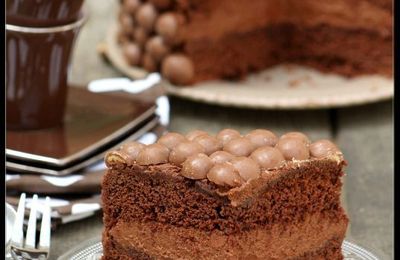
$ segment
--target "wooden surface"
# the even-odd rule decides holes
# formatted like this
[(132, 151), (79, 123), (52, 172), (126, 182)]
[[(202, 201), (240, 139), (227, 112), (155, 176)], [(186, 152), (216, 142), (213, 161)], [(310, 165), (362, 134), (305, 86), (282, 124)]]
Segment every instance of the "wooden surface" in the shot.
[[(361, 245), (366, 245), (381, 251), (393, 259), (393, 137), (392, 108), (391, 101), (370, 105), (331, 110), (297, 111), (274, 111), (227, 108), (197, 103), (175, 98), (171, 98), (171, 131), (186, 132), (192, 129), (199, 128), (212, 132), (217, 132), (220, 128), (231, 127), (245, 131), (255, 128), (268, 128), (278, 133), (293, 130), (305, 131), (312, 139), (319, 138), (333, 138), (342, 149), (349, 164), (346, 171), (345, 186), (343, 199), (346, 204), (351, 223), (347, 236)], [(107, 1), (87, 0), (86, 4), (90, 12), (91, 16), (81, 33), (75, 54), (71, 80), (75, 83), (82, 84), (98, 78), (120, 76), (118, 72), (102, 60), (97, 54), (94, 46), (103, 39), (107, 23), (113, 18), (116, 1)], [(51, 259), (55, 259), (63, 253), (82, 242), (95, 236), (100, 236), (102, 229), (101, 216), (96, 216), (85, 220), (63, 226), (53, 233), (51, 249), (52, 255)]]

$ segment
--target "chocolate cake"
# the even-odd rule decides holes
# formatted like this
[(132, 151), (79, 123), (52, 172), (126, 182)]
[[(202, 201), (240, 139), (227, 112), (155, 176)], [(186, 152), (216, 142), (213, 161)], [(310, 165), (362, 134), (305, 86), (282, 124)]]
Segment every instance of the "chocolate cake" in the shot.
[(225, 78), (230, 79), (243, 77), (250, 72), (257, 71), (282, 63), (293, 63), (310, 66), (326, 72), (333, 72), (348, 76), (371, 74), (392, 75), (392, 0), (333, 0), (329, 1), (295, 0), (161, 0), (122, 0), (119, 16), (120, 29), (118, 36), (126, 60), (133, 66), (139, 66), (149, 71), (160, 71), (165, 78), (177, 85), (187, 85), (206, 80)]
[(224, 129), (215, 136), (198, 130), (189, 133), (185, 136), (177, 133), (166, 133), (154, 144), (148, 145), (132, 142), (122, 145), (119, 149), (108, 152), (105, 159), (108, 170), (104, 177), (102, 185), (102, 197), (104, 217), (103, 246), (103, 260), (120, 259), (307, 259), (342, 259), (341, 246), (348, 224), (348, 219), (341, 205), (340, 198), (343, 170), (346, 163), (340, 150), (329, 140), (310, 141), (304, 133), (290, 132), (278, 137), (270, 131), (261, 129), (254, 130), (243, 136), (234, 129)]

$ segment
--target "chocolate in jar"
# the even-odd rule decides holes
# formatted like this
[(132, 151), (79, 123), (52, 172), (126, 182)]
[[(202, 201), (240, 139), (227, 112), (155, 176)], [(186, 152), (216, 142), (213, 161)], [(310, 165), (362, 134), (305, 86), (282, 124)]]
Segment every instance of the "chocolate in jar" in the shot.
[(30, 27), (48, 27), (62, 25), (71, 23), (79, 19), (80, 11), (83, 4), (84, 0), (6, 0), (6, 23), (16, 25)]
[(74, 43), (84, 19), (82, 19), (78, 22), (62, 27), (31, 29), (24, 27), (6, 25), (6, 123), (7, 129), (19, 130), (28, 129), (39, 129), (53, 127), (62, 124), (65, 110), (67, 94), (67, 82), (70, 59)]

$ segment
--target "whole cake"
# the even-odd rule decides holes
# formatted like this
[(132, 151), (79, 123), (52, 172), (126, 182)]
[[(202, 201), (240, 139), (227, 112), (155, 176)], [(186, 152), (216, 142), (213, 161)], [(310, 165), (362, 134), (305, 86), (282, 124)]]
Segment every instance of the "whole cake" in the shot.
[(392, 75), (392, 0), (332, 0), (328, 1), (298, 0), (169, 0), (122, 0), (119, 16), (120, 30), (118, 36), (125, 57), (129, 64), (142, 67), (148, 71), (160, 71), (165, 78), (178, 85), (187, 85), (206, 80), (224, 78), (228, 79), (242, 77), (250, 72), (257, 71), (282, 63), (293, 63), (311, 66), (322, 71), (333, 72), (348, 76), (364, 74), (373, 74)]
[(223, 129), (215, 136), (199, 130), (193, 131), (184, 136), (177, 133), (166, 133), (155, 144), (145, 145), (134, 142), (126, 143), (116, 150), (108, 152), (105, 159), (108, 170), (104, 177), (102, 185), (102, 197), (104, 217), (103, 246), (103, 259), (286, 259), (343, 259), (341, 248), (348, 224), (348, 219), (341, 205), (340, 198), (342, 184), (343, 168), (346, 163), (340, 150), (329, 140), (310, 141), (307, 136), (299, 132), (290, 132), (278, 137), (270, 131), (262, 129), (253, 130), (244, 136), (234, 129)]

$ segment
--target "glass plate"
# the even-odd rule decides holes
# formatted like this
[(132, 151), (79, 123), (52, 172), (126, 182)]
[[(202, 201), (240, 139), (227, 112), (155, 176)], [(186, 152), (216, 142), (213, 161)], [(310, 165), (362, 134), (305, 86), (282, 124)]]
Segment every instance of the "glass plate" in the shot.
[[(101, 238), (97, 237), (86, 241), (79, 246), (72, 249), (63, 255), (58, 258), (58, 260), (100, 260), (102, 255), (102, 249)], [(370, 249), (366, 249), (362, 247), (357, 245), (353, 242), (345, 240), (342, 246), (342, 250), (345, 260), (384, 260), (389, 259), (381, 253), (380, 254), (371, 252)]]

